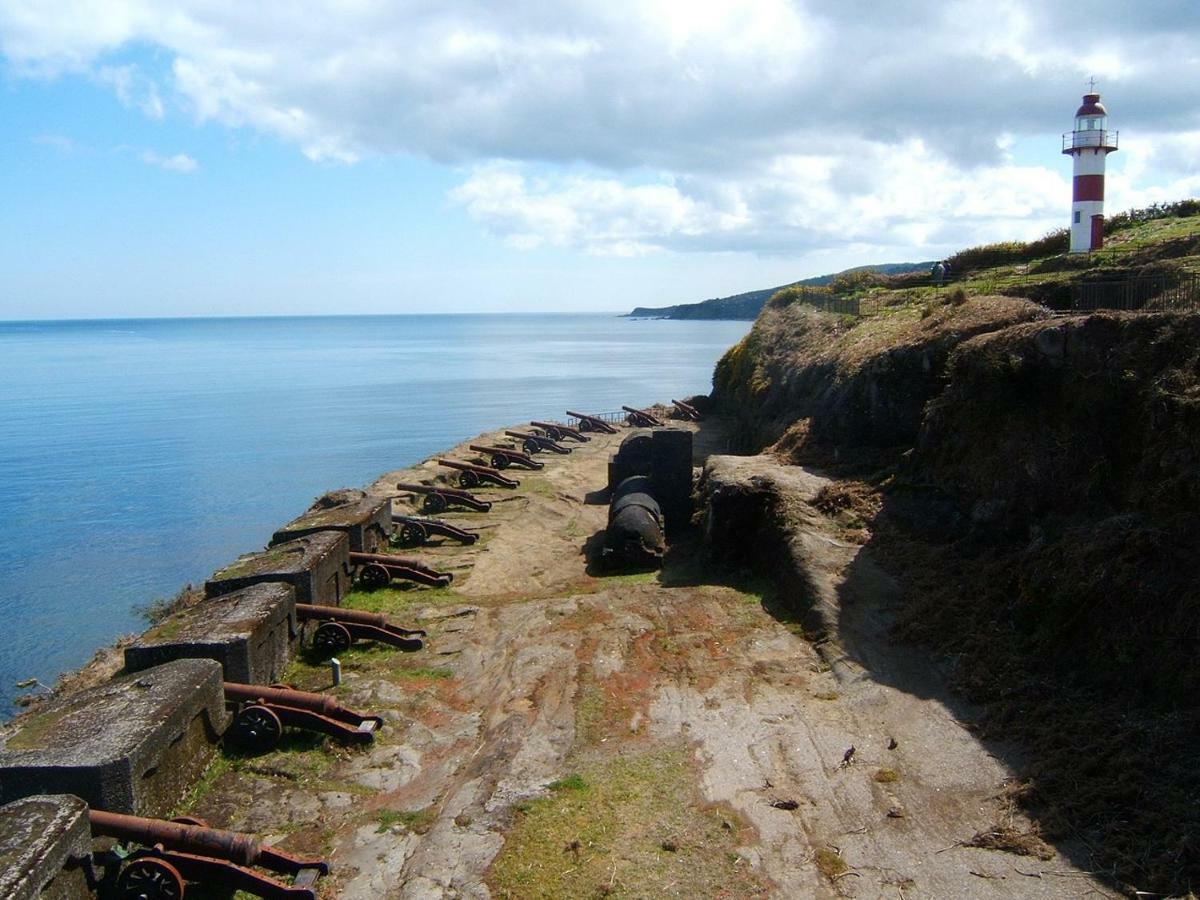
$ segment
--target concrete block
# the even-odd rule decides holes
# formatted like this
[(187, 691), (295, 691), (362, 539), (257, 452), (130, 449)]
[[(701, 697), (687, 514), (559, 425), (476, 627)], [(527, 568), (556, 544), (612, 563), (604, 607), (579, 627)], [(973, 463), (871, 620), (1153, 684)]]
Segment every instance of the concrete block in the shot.
[(651, 443), (651, 475), (654, 495), (662, 507), (668, 530), (688, 525), (692, 511), (692, 431), (685, 429), (665, 428), (655, 430)]
[(21, 799), (0, 808), (0, 896), (8, 900), (76, 900), (93, 896), (88, 885), (85, 866), (91, 854), (91, 837), (87, 805), (77, 797), (65, 795), (41, 795)]
[(170, 617), (144, 634), (123, 652), (127, 672), (139, 671), (177, 659), (192, 658), (214, 659), (222, 665), (224, 680), (241, 683), (268, 684), (278, 680), (296, 648), (300, 632), (295, 613), (295, 591), (289, 584), (267, 582), (209, 599)]
[(208, 659), (189, 659), (172, 662), (114, 680), (60, 700), (14, 721), (0, 733), (0, 803), (38, 794), (74, 793), (95, 809), (147, 816), (168, 814), (207, 765), (227, 724), (220, 664)]
[(349, 542), (347, 535), (339, 531), (319, 531), (307, 536), (276, 545), (265, 550), (241, 556), (232, 564), (218, 571), (205, 584), (208, 598), (220, 596), (260, 583), (287, 583), (294, 588), (297, 603), (338, 606), (350, 587)]
[(393, 529), (391, 499), (364, 496), (332, 505), (318, 504), (303, 515), (275, 532), (271, 541), (272, 546), (318, 532), (331, 530), (343, 532), (348, 536), (350, 552), (375, 552), (385, 545)]
[(611, 457), (608, 469), (609, 482), (608, 486), (610, 491), (626, 478), (638, 475), (652, 475), (652, 453), (653, 433), (648, 430), (640, 430), (632, 433), (623, 439), (617, 453)]

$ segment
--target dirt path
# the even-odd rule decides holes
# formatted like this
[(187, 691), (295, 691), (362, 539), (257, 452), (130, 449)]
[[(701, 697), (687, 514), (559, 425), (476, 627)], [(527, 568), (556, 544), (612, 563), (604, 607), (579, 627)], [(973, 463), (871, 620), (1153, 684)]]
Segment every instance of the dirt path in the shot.
[[(723, 460), (726, 478), (777, 478), (794, 502), (792, 540), (844, 641), (814, 647), (797, 628), (767, 613), (778, 604), (767, 577), (730, 582), (707, 574), (698, 544), (676, 546), (661, 576), (593, 577), (583, 550), (604, 527), (607, 508), (588, 496), (604, 486), (607, 460), (622, 436), (596, 439), (565, 457), (541, 455), (545, 470), (521, 475), (521, 489), (484, 491), (496, 504), (490, 513), (444, 516), (485, 535), (475, 547), (439, 546), (416, 555), (457, 572), (453, 590), (389, 590), (353, 595), (350, 602), (429, 629), (428, 647), (414, 655), (356, 646), (343, 656), (342, 703), (382, 714), (389, 724), (372, 747), (356, 751), (300, 737), (270, 756), (219, 761), (187, 806), (215, 824), (271, 834), (286, 846), (329, 853), (335, 870), (328, 895), (350, 898), (549, 897), (1075, 897), (1101, 888), (1063, 861), (960, 846), (999, 825), (1018, 833), (1028, 828), (999, 798), (1008, 772), (973, 738), (944, 701), (935, 671), (886, 639), (888, 580), (807, 504), (823, 483), (816, 475), (759, 460)], [(323, 665), (300, 661), (289, 678), (300, 687), (328, 687)], [(432, 478), (437, 466), (426, 465), (382, 478), (371, 490), (393, 494), (395, 482)], [(723, 445), (720, 428), (708, 427), (696, 438), (701, 455)]]

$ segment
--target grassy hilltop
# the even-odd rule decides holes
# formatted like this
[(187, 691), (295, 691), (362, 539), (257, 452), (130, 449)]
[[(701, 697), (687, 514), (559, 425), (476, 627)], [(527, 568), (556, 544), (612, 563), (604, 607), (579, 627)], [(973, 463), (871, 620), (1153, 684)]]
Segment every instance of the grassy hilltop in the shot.
[(1200, 259), (1200, 201), (1186, 201), (1113, 217), (1104, 252), (1067, 256), (1065, 232), (1036, 241), (971, 248), (950, 258), (955, 283), (935, 288), (925, 275), (848, 277), (824, 291), (859, 300), (859, 318), (818, 312), (819, 289), (786, 288), (768, 300), (749, 334), (720, 360), (714, 375), (714, 401), (738, 420), (746, 452), (766, 450), (787, 461), (818, 466), (843, 478), (825, 500), (904, 587), (897, 634), (942, 655), (960, 692), (984, 708), (982, 736), (1018, 748), (1013, 758), (1022, 778), (1011, 790), (1051, 839), (1080, 841), (1091, 860), (1117, 882), (1169, 895), (1185, 895), (1200, 883), (1200, 772), (1192, 762), (1200, 727), (1200, 671), (1194, 661), (1200, 634), (1200, 588), (1194, 576), (1200, 553), (1200, 309), (1055, 315), (1052, 308), (1069, 309), (1076, 285), (1152, 277), (1159, 287), (1190, 283)]

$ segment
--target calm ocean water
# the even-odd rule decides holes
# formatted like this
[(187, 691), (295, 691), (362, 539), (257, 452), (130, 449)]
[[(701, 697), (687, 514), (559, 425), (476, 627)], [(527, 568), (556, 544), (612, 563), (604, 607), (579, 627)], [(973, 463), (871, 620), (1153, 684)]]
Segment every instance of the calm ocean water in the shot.
[(119, 635), (146, 627), (133, 608), (197, 581), (242, 552), (261, 547), (276, 527), (296, 516), (325, 489), (366, 484), (384, 471), (413, 463), (485, 429), (537, 418), (562, 418), (566, 408), (605, 411), (709, 391), (714, 362), (749, 329), (746, 322), (636, 321), (601, 315), (497, 315), (297, 318), (0, 323), (0, 620), (9, 637), (0, 639), (0, 720), (11, 714), (16, 681), (34, 676), (49, 684), (63, 670), (80, 664)]

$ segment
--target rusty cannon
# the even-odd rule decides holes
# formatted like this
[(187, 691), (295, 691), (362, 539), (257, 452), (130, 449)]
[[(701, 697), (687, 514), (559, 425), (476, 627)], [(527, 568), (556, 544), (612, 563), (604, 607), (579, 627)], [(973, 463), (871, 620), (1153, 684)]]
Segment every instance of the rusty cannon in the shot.
[(321, 621), (312, 638), (312, 649), (323, 656), (342, 652), (351, 646), (355, 640), (369, 640), (384, 643), (405, 651), (415, 651), (423, 648), (424, 630), (406, 629), (389, 623), (384, 615), (357, 610), (302, 604), (296, 604), (297, 618), (302, 621)]
[(392, 522), (399, 527), (388, 540), (393, 546), (404, 547), (412, 547), (424, 545), (434, 535), (446, 537), (465, 545), (472, 545), (478, 540), (479, 534), (459, 528), (442, 520), (392, 514)]
[(365, 590), (373, 590), (386, 586), (394, 579), (401, 579), (433, 587), (447, 587), (453, 580), (453, 574), (438, 571), (423, 564), (417, 560), (383, 554), (375, 554), (351, 552), (348, 560), (357, 570), (357, 577), (360, 587)]
[[(88, 810), (92, 835), (113, 838), (125, 846), (141, 845), (128, 853), (109, 852), (97, 854), (105, 874), (101, 884), (109, 883), (120, 900), (183, 900), (188, 881), (233, 892), (241, 891), (270, 900), (316, 900), (315, 881), (330, 871), (325, 860), (295, 856), (265, 844), (250, 835), (207, 827), (201, 820), (187, 818), (171, 821), (94, 810)], [(256, 869), (293, 877), (290, 885)]]
[(372, 715), (364, 715), (342, 706), (332, 697), (317, 693), (296, 690), (282, 686), (266, 686), (225, 682), (223, 686), (227, 706), (233, 707), (235, 715), (224, 735), (225, 742), (247, 752), (264, 753), (273, 749), (280, 741), (285, 726), (322, 733), (346, 742), (364, 744), (373, 741), (375, 731), (383, 726), (382, 718)]
[(484, 482), (507, 488), (517, 488), (520, 484), (520, 480), (507, 478), (497, 470), (488, 467), (438, 458), (438, 465), (453, 469), (459, 472), (458, 481), (463, 488), (470, 488), (475, 487)]
[(506, 430), (504, 434), (522, 441), (523, 448), (530, 453), (536, 453), (544, 450), (563, 455), (571, 453), (571, 449), (561, 445), (551, 438), (534, 433), (528, 433)]
[(695, 407), (685, 402), (672, 399), (671, 401), (675, 408), (676, 417), (692, 421), (701, 421), (701, 415)]
[(452, 506), (456, 506), (481, 512), (488, 512), (491, 507), (491, 502), (477, 498), (466, 491), (452, 488), (417, 484), (398, 483), (397, 488), (408, 493), (423, 496), (423, 509), (428, 512), (435, 513), (441, 512)]
[(631, 426), (642, 428), (663, 426), (663, 422), (647, 411), (638, 409), (623, 405), (622, 408), (627, 414), (627, 420)]
[(531, 421), (531, 425), (545, 433), (547, 437), (555, 441), (561, 441), (567, 439), (582, 443), (591, 440), (580, 431), (567, 425), (537, 421)]
[(575, 418), (579, 423), (578, 430), (582, 432), (595, 432), (611, 434), (617, 434), (617, 429), (603, 419), (597, 416), (583, 414), (567, 410), (567, 415)]
[(471, 444), (468, 448), (489, 456), (492, 468), (502, 470), (511, 465), (517, 465), (528, 469), (535, 470), (544, 468), (544, 463), (534, 460), (526, 453), (510, 448), (477, 445)]

